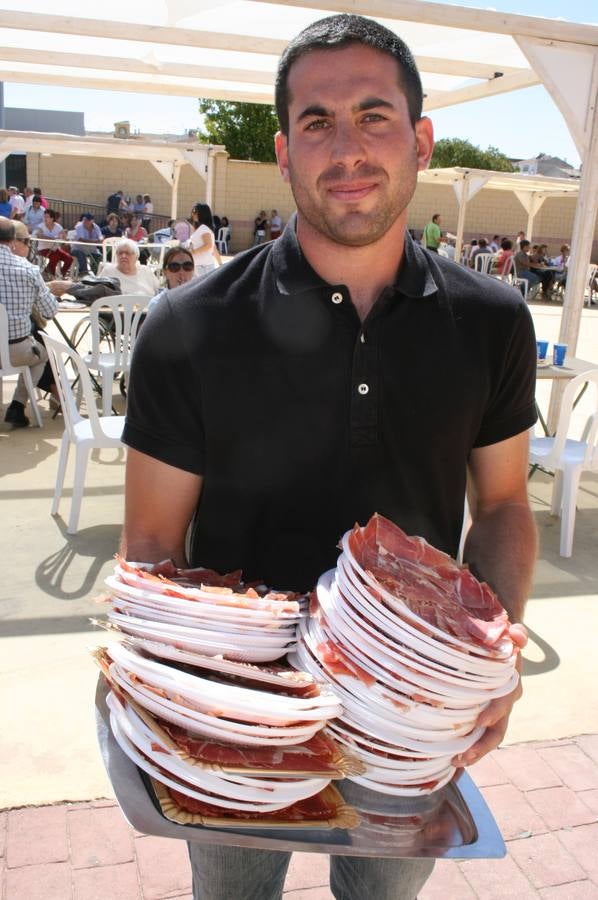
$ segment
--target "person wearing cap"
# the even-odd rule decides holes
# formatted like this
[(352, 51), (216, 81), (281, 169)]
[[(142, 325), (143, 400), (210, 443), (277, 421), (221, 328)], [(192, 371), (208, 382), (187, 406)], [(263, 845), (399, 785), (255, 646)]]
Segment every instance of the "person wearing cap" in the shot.
[[(38, 267), (33, 265), (25, 258), (28, 252), (30, 236), (24, 223), (12, 221), (0, 216), (0, 301), (6, 308), (8, 319), (8, 332), (10, 361), (13, 366), (30, 366), (33, 383), (37, 385), (44, 372), (47, 356), (44, 345), (31, 335), (31, 317), (34, 310), (44, 318), (53, 318), (58, 308), (56, 297), (51, 293), (50, 286), (43, 281)], [(12, 400), (7, 408), (4, 421), (15, 427), (28, 427), (29, 420), (25, 413), (28, 395), (24, 378), (20, 373)]]
[(25, 203), (23, 198), (20, 194), (17, 187), (13, 186), (8, 187), (9, 200), (12, 212), (12, 218), (20, 220), (23, 216), (25, 211)]
[(80, 276), (88, 274), (88, 257), (93, 257), (97, 262), (101, 258), (101, 254), (97, 247), (84, 246), (87, 244), (101, 244), (103, 240), (103, 236), (101, 230), (94, 220), (94, 216), (90, 211), (83, 215), (81, 221), (75, 226), (75, 238), (76, 242), (71, 245), (71, 254), (76, 258), (78, 263)]

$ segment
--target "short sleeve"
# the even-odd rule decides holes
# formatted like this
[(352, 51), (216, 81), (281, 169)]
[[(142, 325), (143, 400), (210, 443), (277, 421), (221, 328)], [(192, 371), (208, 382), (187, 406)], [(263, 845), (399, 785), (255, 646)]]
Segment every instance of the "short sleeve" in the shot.
[(537, 421), (537, 410), (535, 400), (536, 358), (537, 354), (533, 321), (526, 305), (522, 300), (518, 305), (514, 314), (510, 339), (506, 342), (500, 368), (496, 376), (492, 391), (474, 446), (479, 447), (490, 445), (505, 440), (530, 428)]
[(144, 322), (135, 345), (129, 382), (127, 408), (123, 439), (128, 446), (170, 465), (195, 474), (202, 474), (204, 466), (204, 433), (201, 410), (201, 398), (198, 363), (190, 358), (180, 321), (173, 313), (170, 299), (167, 293)]

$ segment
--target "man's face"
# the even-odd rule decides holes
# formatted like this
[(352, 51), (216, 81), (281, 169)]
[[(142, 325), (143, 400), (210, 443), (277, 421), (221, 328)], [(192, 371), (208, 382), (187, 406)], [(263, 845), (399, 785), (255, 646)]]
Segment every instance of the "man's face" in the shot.
[(356, 44), (339, 50), (312, 50), (294, 63), (289, 74), (289, 135), (277, 134), (276, 144), (279, 167), (285, 181), (290, 182), (300, 215), (312, 228), (337, 243), (352, 246), (364, 246), (381, 238), (404, 212), (415, 190), (418, 170), (427, 167), (433, 147), (432, 127), (428, 119), (421, 119), (413, 129), (410, 121), (407, 100), (400, 86), (397, 62), (393, 57), (366, 46)]
[(83, 219), (83, 224), (86, 229), (91, 232), (93, 230), (94, 220), (92, 219)]
[(127, 247), (118, 250), (116, 257), (117, 268), (125, 274), (133, 274), (136, 269), (137, 259), (136, 254)]

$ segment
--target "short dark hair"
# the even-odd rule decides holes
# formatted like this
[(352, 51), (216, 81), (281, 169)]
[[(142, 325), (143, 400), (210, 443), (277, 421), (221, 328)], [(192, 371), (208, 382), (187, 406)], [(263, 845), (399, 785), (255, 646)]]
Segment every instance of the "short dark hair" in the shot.
[(437, 219), (439, 219), (441, 215), (440, 213), (435, 213), (432, 217), (432, 222), (434, 222), (435, 223)]
[(37, 202), (41, 204), (42, 198), (39, 194), (34, 194), (32, 198), (32, 203), (35, 202)]
[(520, 242), (520, 249), (523, 249), (530, 246), (530, 241), (526, 239), (522, 239)]
[(321, 19), (309, 25), (288, 44), (279, 61), (275, 84), (275, 104), (281, 130), (286, 135), (289, 129), (288, 108), (289, 104), (288, 79), (291, 67), (301, 57), (312, 50), (339, 49), (355, 44), (365, 45), (394, 57), (398, 64), (399, 82), (406, 96), (412, 126), (422, 117), (423, 91), (420, 77), (412, 53), (404, 41), (391, 31), (374, 20), (356, 15), (343, 13)]
[(54, 209), (48, 208), (44, 211), (46, 213), (45, 214), (52, 218), (52, 220), (56, 222), (60, 219), (60, 213)]
[(15, 239), (16, 229), (12, 221), (5, 217), (0, 217), (0, 242), (5, 243), (11, 242)]
[(478, 241), (478, 246), (482, 247), (486, 247), (487, 245), (487, 240), (484, 238), (480, 238)]
[(511, 250), (513, 246), (513, 242), (509, 239), (504, 237), (501, 243), (501, 248), (504, 250)]

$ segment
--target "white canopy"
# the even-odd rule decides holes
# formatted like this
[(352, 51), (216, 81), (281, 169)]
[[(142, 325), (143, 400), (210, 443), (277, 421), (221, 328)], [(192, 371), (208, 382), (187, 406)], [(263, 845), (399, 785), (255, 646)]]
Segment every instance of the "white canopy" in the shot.
[(290, 38), (311, 21), (334, 12), (353, 12), (377, 19), (402, 36), (414, 52), (422, 74), (426, 111), (543, 83), (564, 116), (584, 165), (572, 238), (572, 251), (561, 337), (572, 349), (576, 346), (598, 200), (598, 27), (416, 0), (319, 0), (311, 6), (309, 0), (169, 0), (149, 4), (146, 0), (105, 0), (100, 6), (85, 6), (86, 17), (72, 16), (72, 2), (53, 0), (52, 13), (40, 12), (41, 4), (32, 0), (14, 1), (0, 11), (0, 80), (265, 102), (271, 102), (276, 59)]

